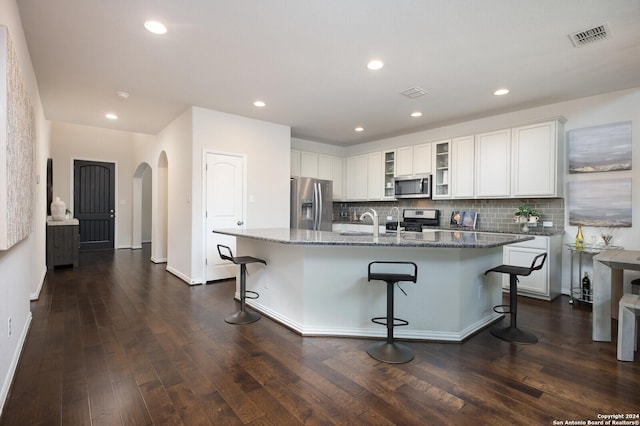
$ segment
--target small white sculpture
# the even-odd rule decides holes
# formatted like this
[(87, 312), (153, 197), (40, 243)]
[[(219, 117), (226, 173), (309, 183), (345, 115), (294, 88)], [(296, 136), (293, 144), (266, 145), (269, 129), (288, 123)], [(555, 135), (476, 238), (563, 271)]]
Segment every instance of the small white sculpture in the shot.
[(66, 206), (65, 202), (61, 201), (59, 197), (56, 197), (54, 201), (51, 204), (51, 214), (52, 220), (59, 221), (65, 220), (66, 210)]

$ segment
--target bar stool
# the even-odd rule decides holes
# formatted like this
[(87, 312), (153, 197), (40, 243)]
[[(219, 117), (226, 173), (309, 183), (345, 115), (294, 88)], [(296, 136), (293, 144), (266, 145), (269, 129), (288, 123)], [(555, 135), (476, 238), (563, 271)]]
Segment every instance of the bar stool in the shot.
[(503, 314), (511, 314), (510, 325), (506, 327), (495, 327), (490, 330), (491, 334), (497, 337), (512, 343), (521, 344), (534, 344), (538, 342), (538, 338), (531, 333), (517, 328), (517, 288), (518, 276), (528, 276), (534, 271), (542, 268), (547, 257), (547, 253), (543, 253), (538, 255), (534, 258), (530, 267), (523, 267), (508, 265), (502, 265), (485, 271), (485, 275), (491, 272), (498, 272), (510, 275), (510, 285), (509, 289), (510, 301), (509, 305), (498, 305), (493, 308), (495, 312)]
[[(258, 313), (245, 310), (245, 299), (255, 299), (259, 297), (258, 292), (247, 290), (246, 287), (246, 264), (251, 263), (262, 263), (266, 266), (266, 261), (250, 256), (246, 256), (234, 257), (231, 249), (227, 246), (218, 244), (217, 249), (221, 259), (230, 261), (235, 264), (240, 265), (240, 310), (234, 314), (228, 315), (225, 319), (226, 322), (232, 324), (247, 324), (257, 321), (261, 317)], [(226, 250), (226, 253), (222, 253), (222, 249)]]
[[(387, 285), (387, 312), (386, 317), (374, 317), (370, 321), (387, 327), (387, 336), (385, 342), (377, 342), (370, 345), (367, 350), (368, 354), (375, 359), (383, 362), (396, 364), (410, 362), (414, 357), (414, 353), (409, 347), (395, 342), (393, 333), (394, 327), (409, 325), (408, 321), (394, 317), (394, 286), (399, 282), (405, 282), (410, 281), (416, 284), (417, 276), (417, 265), (413, 262), (379, 261), (374, 261), (368, 264), (368, 281), (375, 280), (385, 281)], [(378, 264), (401, 265), (413, 265), (413, 273), (392, 273), (372, 272), (372, 265)], [(398, 286), (405, 295), (407, 294)]]

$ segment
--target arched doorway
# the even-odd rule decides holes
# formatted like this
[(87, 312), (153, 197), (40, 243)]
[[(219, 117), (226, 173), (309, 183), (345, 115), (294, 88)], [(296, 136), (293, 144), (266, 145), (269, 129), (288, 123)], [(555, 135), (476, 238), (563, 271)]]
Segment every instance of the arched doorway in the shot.
[(152, 241), (152, 180), (152, 171), (150, 166), (146, 163), (141, 163), (137, 168), (134, 174), (133, 181), (133, 202), (132, 249), (142, 249), (142, 243), (148, 243)]
[(168, 159), (165, 151), (162, 151), (159, 156), (155, 175), (155, 184), (154, 198), (152, 201), (152, 239), (151, 260), (155, 263), (166, 263), (168, 250), (167, 246), (168, 240)]

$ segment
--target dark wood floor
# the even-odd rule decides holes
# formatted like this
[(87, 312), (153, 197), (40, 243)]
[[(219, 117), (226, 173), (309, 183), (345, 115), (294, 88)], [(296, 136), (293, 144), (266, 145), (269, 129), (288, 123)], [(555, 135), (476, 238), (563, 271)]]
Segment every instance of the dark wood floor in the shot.
[(462, 344), (408, 342), (417, 355), (411, 363), (393, 366), (375, 361), (366, 354), (367, 339), (301, 337), (266, 318), (250, 325), (235, 326), (224, 323), (223, 316), (235, 310), (233, 281), (190, 287), (164, 270), (165, 265), (151, 264), (147, 248), (138, 251), (97, 252), (82, 254), (80, 267), (57, 269), (49, 273), (39, 301), (32, 303), (33, 321), (16, 377), (0, 423), (4, 425), (201, 425), (284, 425), (307, 424), (415, 425), (444, 424), (551, 425), (554, 420), (598, 420), (598, 414), (640, 414), (640, 361), (625, 363), (616, 361), (616, 343), (594, 343), (590, 337), (591, 310), (586, 306), (570, 306), (565, 296), (551, 303), (520, 298), (519, 324), (538, 335), (539, 344), (516, 347), (491, 336), (487, 329)]

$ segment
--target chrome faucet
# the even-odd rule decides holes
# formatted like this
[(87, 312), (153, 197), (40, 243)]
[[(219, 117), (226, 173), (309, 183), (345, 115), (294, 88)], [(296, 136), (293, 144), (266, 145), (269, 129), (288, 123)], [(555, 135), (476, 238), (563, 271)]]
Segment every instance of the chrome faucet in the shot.
[(379, 222), (377, 212), (373, 209), (371, 207), (370, 212), (368, 211), (364, 213), (360, 216), (360, 221), (362, 221), (366, 216), (370, 217), (373, 223), (373, 237), (379, 237)]
[(391, 215), (395, 209), (397, 213), (397, 222), (396, 233), (399, 238), (400, 234), (400, 216), (399, 207), (395, 206), (393, 206), (390, 211)]

